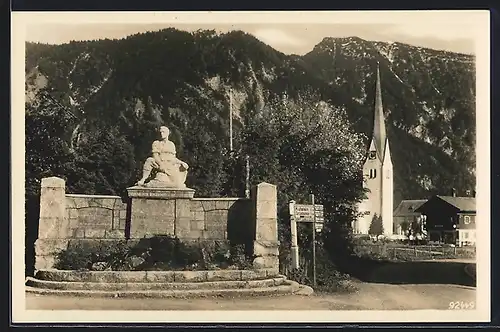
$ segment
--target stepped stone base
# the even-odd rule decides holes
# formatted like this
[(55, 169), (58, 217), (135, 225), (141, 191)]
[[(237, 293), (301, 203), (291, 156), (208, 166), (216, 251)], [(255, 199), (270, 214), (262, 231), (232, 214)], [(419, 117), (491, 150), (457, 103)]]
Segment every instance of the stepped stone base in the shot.
[(268, 296), (289, 295), (300, 295), (307, 296), (313, 293), (312, 288), (301, 285), (293, 281), (287, 281), (284, 285), (269, 287), (245, 289), (222, 289), (182, 290), (125, 291), (112, 291), (78, 290), (59, 290), (35, 288), (31, 287), (26, 287), (27, 292), (42, 295), (75, 296), (84, 297), (109, 297), (132, 298), (189, 298), (212, 297), (230, 297), (228, 298), (241, 297)]
[[(26, 282), (26, 291), (30, 293), (47, 295), (102, 297), (155, 298), (223, 297), (293, 295), (310, 295), (314, 292), (311, 288), (286, 279), (283, 275), (266, 275), (273, 274), (273, 270), (255, 270), (191, 271), (118, 271), (87, 272), (48, 270), (38, 272), (35, 278), (28, 278)], [(196, 276), (201, 275), (208, 278), (186, 278), (186, 275)], [(221, 276), (225, 276), (220, 280), (216, 279)]]

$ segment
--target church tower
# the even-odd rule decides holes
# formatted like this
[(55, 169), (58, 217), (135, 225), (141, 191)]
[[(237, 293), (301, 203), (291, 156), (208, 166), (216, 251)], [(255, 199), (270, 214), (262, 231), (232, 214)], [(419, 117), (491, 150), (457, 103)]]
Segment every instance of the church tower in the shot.
[(367, 193), (367, 197), (361, 204), (359, 208), (360, 212), (365, 212), (364, 216), (359, 218), (353, 225), (353, 232), (360, 234), (368, 234), (374, 215), (382, 216), (384, 235), (388, 236), (393, 234), (393, 169), (388, 138), (386, 132), (382, 100), (382, 95), (379, 68), (377, 64), (375, 103), (373, 127), (373, 132), (363, 167), (364, 187), (370, 189)]

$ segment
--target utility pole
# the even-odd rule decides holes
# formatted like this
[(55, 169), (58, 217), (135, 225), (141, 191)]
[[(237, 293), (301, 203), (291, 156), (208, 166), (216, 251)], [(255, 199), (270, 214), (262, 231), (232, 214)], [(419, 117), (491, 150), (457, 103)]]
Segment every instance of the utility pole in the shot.
[(245, 187), (245, 196), (246, 198), (250, 198), (250, 189), (249, 178), (250, 172), (249, 159), (249, 155), (246, 155), (245, 160), (246, 158), (246, 170)]
[(310, 194), (313, 211), (313, 217), (312, 238), (312, 245), (313, 265), (313, 285), (315, 288), (316, 284), (316, 235), (316, 215), (314, 194)]
[(230, 89), (229, 94), (230, 92), (229, 98), (230, 96), (230, 110), (229, 127), (230, 145), (230, 152), (233, 152), (233, 112), (233, 106), (232, 93), (232, 89)]

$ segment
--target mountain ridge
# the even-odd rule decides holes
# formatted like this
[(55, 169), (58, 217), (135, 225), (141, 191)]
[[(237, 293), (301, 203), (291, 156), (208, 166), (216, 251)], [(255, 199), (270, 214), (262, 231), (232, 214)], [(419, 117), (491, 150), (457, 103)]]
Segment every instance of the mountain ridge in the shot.
[[(36, 103), (39, 90), (49, 93), (80, 119), (76, 135), (93, 121), (115, 122), (131, 129), (147, 110), (159, 122), (173, 122), (174, 136), (178, 137), (194, 121), (201, 119), (211, 133), (225, 142), (227, 134), (228, 92), (232, 90), (236, 121), (235, 135), (248, 118), (254, 117), (272, 96), (287, 94), (291, 99), (315, 90), (329, 104), (346, 109), (350, 120), (357, 131), (369, 137), (372, 129), (375, 86), (375, 67), (380, 66), (384, 109), (395, 170), (395, 205), (402, 199), (418, 198), (435, 193), (447, 193), (453, 186), (463, 193), (475, 185), (475, 79), (474, 56), (413, 46), (407, 44), (369, 41), (356, 37), (334, 38), (326, 37), (305, 55), (285, 55), (251, 35), (241, 31), (222, 33), (206, 30), (191, 33), (174, 29), (166, 29), (156, 32), (141, 33), (124, 38), (51, 45), (27, 43), (26, 74), (27, 104)], [(147, 153), (143, 151), (136, 154), (138, 161)], [(180, 141), (180, 153), (188, 155), (191, 151), (184, 151)]]

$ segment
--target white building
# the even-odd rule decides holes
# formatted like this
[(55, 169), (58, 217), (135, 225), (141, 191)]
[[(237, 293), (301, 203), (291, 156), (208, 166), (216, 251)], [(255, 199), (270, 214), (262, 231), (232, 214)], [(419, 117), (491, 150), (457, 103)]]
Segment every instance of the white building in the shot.
[(375, 103), (373, 131), (363, 168), (364, 187), (369, 189), (367, 197), (359, 206), (359, 210), (365, 212), (365, 215), (353, 223), (353, 232), (357, 234), (368, 234), (371, 222), (375, 214), (382, 217), (384, 233), (384, 235), (388, 236), (393, 234), (393, 168), (388, 140), (385, 127), (385, 120), (382, 101), (382, 94), (379, 68), (377, 68)]

